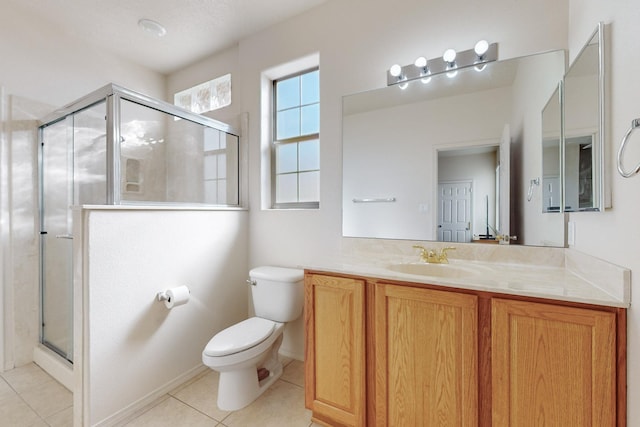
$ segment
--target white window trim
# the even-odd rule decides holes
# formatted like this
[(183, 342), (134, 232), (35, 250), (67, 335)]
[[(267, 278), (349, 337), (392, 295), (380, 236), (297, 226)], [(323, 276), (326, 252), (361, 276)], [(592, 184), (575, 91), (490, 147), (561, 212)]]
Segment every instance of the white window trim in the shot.
[[(271, 144), (273, 136), (273, 110), (274, 106), (273, 97), (273, 81), (310, 69), (319, 67), (320, 63), (320, 57), (319, 53), (315, 53), (290, 61), (263, 71), (261, 75), (261, 89), (260, 110), (261, 114), (260, 123), (260, 177), (261, 185), (260, 189), (261, 199), (261, 209), (266, 210), (275, 210), (280, 208), (273, 208), (272, 191), (272, 157)], [(301, 209), (305, 209), (304, 204), (297, 204), (296, 208)], [(318, 210), (317, 204), (310, 209)]]

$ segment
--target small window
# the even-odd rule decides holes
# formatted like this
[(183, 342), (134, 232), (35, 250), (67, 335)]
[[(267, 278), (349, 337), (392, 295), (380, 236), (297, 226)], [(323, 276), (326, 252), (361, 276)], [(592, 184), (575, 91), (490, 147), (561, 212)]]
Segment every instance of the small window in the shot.
[(225, 107), (231, 105), (231, 74), (227, 74), (217, 78), (203, 83), (177, 93), (174, 96), (174, 104), (180, 107), (191, 111), (195, 113), (200, 114)]
[(272, 166), (272, 191), (274, 208), (319, 208), (320, 168), (319, 153), (320, 149), (319, 128), (319, 72), (318, 68), (273, 81), (274, 101), (274, 126)]

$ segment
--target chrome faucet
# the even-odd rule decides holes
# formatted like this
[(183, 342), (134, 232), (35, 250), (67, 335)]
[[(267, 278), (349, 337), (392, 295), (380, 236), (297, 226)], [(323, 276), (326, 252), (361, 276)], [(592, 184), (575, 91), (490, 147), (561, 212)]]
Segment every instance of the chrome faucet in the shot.
[(454, 247), (446, 247), (441, 249), (440, 253), (437, 253), (437, 251), (432, 249), (427, 249), (424, 247), (419, 245), (415, 245), (412, 247), (420, 250), (420, 256), (422, 261), (426, 263), (444, 264), (448, 264), (448, 260), (447, 251), (457, 249)]

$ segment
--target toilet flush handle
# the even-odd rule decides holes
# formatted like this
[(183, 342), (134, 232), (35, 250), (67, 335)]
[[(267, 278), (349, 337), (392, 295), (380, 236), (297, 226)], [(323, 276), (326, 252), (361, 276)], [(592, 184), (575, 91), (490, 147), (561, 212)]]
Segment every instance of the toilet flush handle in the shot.
[(248, 284), (252, 286), (256, 286), (257, 285), (256, 281), (251, 279), (248, 279), (246, 280), (247, 284)]

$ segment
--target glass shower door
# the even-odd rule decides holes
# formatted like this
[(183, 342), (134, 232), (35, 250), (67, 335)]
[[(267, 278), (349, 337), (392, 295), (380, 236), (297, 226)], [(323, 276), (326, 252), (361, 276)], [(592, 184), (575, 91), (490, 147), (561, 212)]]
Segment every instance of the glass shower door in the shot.
[(73, 359), (72, 277), (72, 220), (70, 207), (73, 203), (73, 177), (74, 173), (73, 150), (73, 116), (68, 117), (47, 127), (42, 130), (41, 153), (41, 222), (40, 239), (41, 267), (40, 271), (41, 291), (41, 342), (70, 361)]
[(41, 235), (40, 239), (41, 251), (41, 343), (73, 362), (73, 238), (72, 205), (105, 204), (107, 197), (106, 172), (106, 102), (100, 102), (43, 128), (41, 138), (41, 163), (40, 167), (41, 185)]

